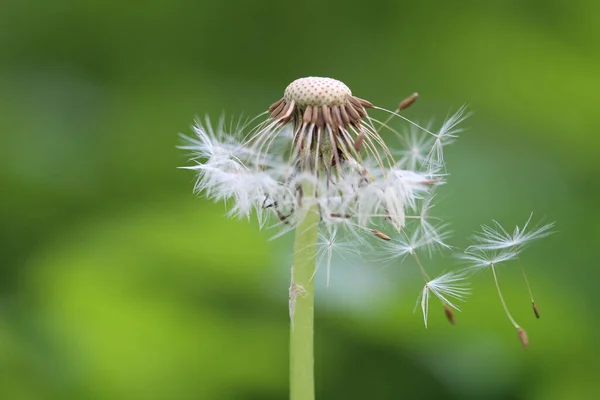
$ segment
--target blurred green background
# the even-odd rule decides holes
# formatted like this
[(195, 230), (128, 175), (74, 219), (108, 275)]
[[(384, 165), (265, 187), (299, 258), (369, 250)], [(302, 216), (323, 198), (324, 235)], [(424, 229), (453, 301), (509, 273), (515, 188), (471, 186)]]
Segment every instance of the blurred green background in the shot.
[[(415, 90), (422, 98), (406, 115), (418, 121), (440, 120), (466, 102), (473, 113), (460, 140), (446, 151), (450, 183), (442, 189), (436, 210), (456, 231), (452, 243), (460, 248), (473, 230), (495, 218), (512, 227), (535, 212), (534, 220), (557, 221), (557, 233), (522, 255), (542, 317), (535, 321), (519, 269), (509, 265), (499, 273), (513, 315), (529, 333), (531, 348), (524, 352), (503, 313), (489, 274), (478, 275), (472, 280), (473, 293), (452, 327), (434, 307), (427, 331), (413, 307), (421, 285), (413, 265), (334, 265), (330, 287), (319, 283), (317, 303), (316, 362), (317, 394), (320, 399), (398, 399), (402, 398), (495, 399), (600, 399), (598, 368), (600, 329), (597, 252), (600, 241), (598, 95), (600, 91), (600, 2), (596, 1), (330, 1), (306, 0), (302, 2), (185, 0), (132, 2), (109, 0), (3, 1), (0, 24), (0, 399), (284, 399), (287, 395), (288, 285), (290, 238), (269, 243), (269, 232), (259, 232), (253, 222), (226, 220), (223, 204), (213, 204), (192, 195), (193, 174), (175, 168), (186, 163), (186, 154), (175, 148), (196, 115), (255, 115), (279, 98), (288, 82), (305, 75), (330, 76), (346, 82), (357, 95), (389, 109)], [(455, 268), (457, 263), (448, 255), (428, 263), (433, 271)]]

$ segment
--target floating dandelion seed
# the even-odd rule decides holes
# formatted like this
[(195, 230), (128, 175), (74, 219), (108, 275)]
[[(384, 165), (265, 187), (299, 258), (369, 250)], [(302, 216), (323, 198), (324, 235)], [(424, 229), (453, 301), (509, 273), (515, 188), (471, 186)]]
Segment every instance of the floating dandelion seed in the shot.
[(517, 260), (527, 287), (531, 302), (533, 311), (536, 317), (540, 319), (539, 309), (534, 299), (531, 287), (519, 256), (531, 242), (548, 236), (553, 234), (554, 222), (547, 224), (535, 229), (528, 231), (528, 228), (533, 216), (533, 212), (521, 229), (517, 225), (511, 235), (499, 222), (493, 221), (493, 226), (481, 225), (482, 231), (475, 234), (473, 240), (477, 243), (468, 247), (466, 251), (477, 251), (482, 252), (500, 250), (502, 251), (507, 250), (512, 253)]
[(420, 301), (425, 325), (427, 327), (428, 320), (429, 298), (431, 293), (442, 302), (446, 316), (450, 323), (455, 324), (455, 318), (452, 309), (460, 311), (458, 307), (451, 300), (458, 300), (463, 301), (466, 296), (470, 293), (465, 281), (466, 275), (463, 273), (449, 272), (427, 282), (418, 298), (416, 308)]

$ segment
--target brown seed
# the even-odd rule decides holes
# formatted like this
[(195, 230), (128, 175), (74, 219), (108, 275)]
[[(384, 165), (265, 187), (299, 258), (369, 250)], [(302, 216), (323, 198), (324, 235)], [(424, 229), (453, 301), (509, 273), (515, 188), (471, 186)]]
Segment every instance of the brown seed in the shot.
[(289, 118), (292, 114), (295, 109), (295, 101), (293, 100), (289, 103), (285, 105), (287, 106), (283, 109), (282, 113), (283, 115), (279, 118), (284, 119)]
[(281, 114), (283, 109), (285, 108), (286, 104), (285, 102), (282, 102), (271, 112), (270, 117), (270, 118), (277, 119)]
[(453, 325), (455, 325), (456, 321), (455, 320), (455, 315), (452, 309), (452, 308), (447, 305), (444, 305), (444, 311), (447, 318), (449, 322)]
[(358, 108), (362, 108), (362, 105), (359, 99), (360, 98), (358, 98), (354, 96), (348, 96), (349, 103), (350, 103), (356, 107)]
[(535, 302), (532, 301), (532, 305), (534, 313), (537, 319), (541, 318), (540, 317), (539, 311)]
[(330, 216), (333, 218), (343, 218), (348, 219), (352, 218), (352, 215), (350, 214), (335, 213), (331, 213)]
[(356, 151), (360, 151), (361, 150), (365, 135), (361, 132), (356, 138), (354, 143), (354, 147)]
[(275, 209), (277, 216), (280, 220), (282, 222), (286, 224), (286, 225), (290, 225), (289, 224), (288, 218), (292, 215), (291, 214), (287, 215), (282, 214), (279, 210)]
[(377, 230), (373, 229), (371, 229), (371, 232), (376, 236), (384, 240), (389, 241), (391, 240), (391, 238), (385, 234)]
[(322, 111), (324, 119), (326, 125), (330, 127), (333, 127), (333, 122), (330, 108), (329, 107), (327, 104), (323, 104), (322, 107)]
[(350, 117), (351, 121), (354, 122), (355, 122), (361, 119), (360, 115), (352, 105), (353, 104), (346, 104), (345, 107), (345, 109)]
[(335, 106), (331, 108), (332, 113), (332, 117), (335, 125), (338, 127), (342, 127), (343, 125), (342, 119), (341, 117), (340, 110), (338, 106)]
[(314, 111), (316, 111), (317, 119), (316, 123), (317, 127), (322, 128), (325, 126), (325, 122), (323, 112), (321, 109), (315, 107)]
[(416, 92), (411, 95), (403, 100), (401, 102), (398, 107), (398, 111), (401, 111), (409, 107), (414, 103), (415, 103), (419, 96), (420, 95)]
[(357, 98), (363, 108), (374, 108), (373, 104), (371, 103), (367, 100), (359, 98)]
[(268, 110), (269, 112), (273, 112), (276, 108), (278, 108), (280, 104), (284, 102), (284, 98), (281, 99), (271, 105)]
[(311, 122), (313, 125), (316, 125), (318, 121), (319, 112), (319, 108), (316, 106), (315, 105), (312, 109), (312, 113)]
[(356, 111), (357, 111), (362, 118), (366, 117), (367, 115), (366, 110), (361, 106), (355, 106)]
[(529, 342), (527, 334), (523, 329), (519, 327), (518, 330), (517, 329), (519, 339), (522, 345), (523, 350), (525, 350), (528, 348), (529, 344)]
[(305, 124), (309, 124), (311, 122), (312, 116), (312, 107), (309, 105), (307, 105), (305, 111), (303, 115), (303, 121)]
[(350, 124), (350, 118), (347, 112), (344, 107), (345, 106), (340, 106), (339, 108), (343, 124), (346, 126)]

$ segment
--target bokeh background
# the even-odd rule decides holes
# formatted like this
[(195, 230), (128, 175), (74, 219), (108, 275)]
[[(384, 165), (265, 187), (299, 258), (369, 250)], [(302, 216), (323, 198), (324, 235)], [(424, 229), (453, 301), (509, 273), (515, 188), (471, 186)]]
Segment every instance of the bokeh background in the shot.
[[(456, 326), (449, 326), (441, 310), (432, 309), (429, 330), (412, 310), (421, 285), (413, 265), (334, 265), (329, 288), (318, 278), (316, 360), (317, 395), (321, 399), (396, 399), (400, 398), (473, 399), (599, 399), (600, 326), (597, 252), (600, 241), (599, 177), (600, 1), (330, 1), (306, 0), (302, 2), (185, 0), (130, 2), (111, 0), (3, 1), (0, 20), (0, 399), (284, 399), (287, 395), (287, 296), (290, 238), (269, 242), (270, 232), (260, 232), (252, 222), (227, 220), (223, 204), (213, 204), (192, 195), (193, 174), (176, 168), (187, 163), (186, 154), (175, 148), (197, 115), (256, 115), (278, 98), (289, 81), (306, 75), (329, 76), (345, 81), (358, 96), (392, 109), (405, 96), (417, 90), (422, 98), (406, 114), (417, 121), (440, 120), (466, 102), (474, 115), (463, 125), (469, 129), (446, 152), (450, 183), (442, 189), (436, 213), (452, 224), (455, 234), (451, 242), (460, 249), (478, 225), (497, 219), (509, 226), (524, 222), (533, 210), (535, 221), (556, 222), (558, 233), (532, 247), (523, 257), (542, 317), (535, 321), (519, 269), (509, 265), (499, 273), (513, 315), (529, 333), (531, 348), (524, 352), (503, 313), (489, 274), (477, 275)], [(428, 263), (436, 271), (458, 267), (449, 253)]]

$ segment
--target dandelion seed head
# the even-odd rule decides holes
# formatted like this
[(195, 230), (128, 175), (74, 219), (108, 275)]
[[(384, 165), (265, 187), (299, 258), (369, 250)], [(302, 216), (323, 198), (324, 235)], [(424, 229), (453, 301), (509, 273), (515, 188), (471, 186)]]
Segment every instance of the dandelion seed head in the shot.
[[(410, 95), (395, 112), (386, 110), (354, 95), (348, 86), (335, 79), (320, 77), (307, 77), (294, 80), (285, 89), (282, 97), (268, 108), (267, 112), (247, 121), (229, 125), (222, 119), (214, 126), (208, 119), (196, 122), (193, 128), (195, 135), (181, 147), (191, 152), (191, 166), (185, 167), (197, 173), (195, 191), (227, 205), (229, 216), (243, 218), (256, 214), (260, 227), (275, 228), (277, 237), (292, 231), (305, 216), (307, 205), (317, 205), (319, 214), (319, 231), (334, 239), (335, 247), (340, 247), (339, 238), (344, 238), (350, 243), (375, 240), (391, 242), (385, 255), (390, 260), (410, 254), (421, 248), (433, 249), (445, 246), (446, 233), (441, 228), (443, 224), (434, 223), (421, 215), (430, 209), (433, 189), (445, 182), (439, 163), (429, 163), (427, 156), (441, 137), (444, 143), (457, 132), (455, 126), (462, 119), (463, 111), (445, 122), (439, 136), (397, 114), (416, 100), (417, 94)], [(402, 148), (391, 150), (383, 139), (391, 134)], [(369, 113), (387, 113), (388, 118), (382, 122)], [(320, 236), (321, 248), (332, 248), (325, 245), (324, 236)], [(409, 222), (416, 218), (421, 221), (409, 227)], [(393, 128), (398, 123), (405, 125), (403, 129)]]

